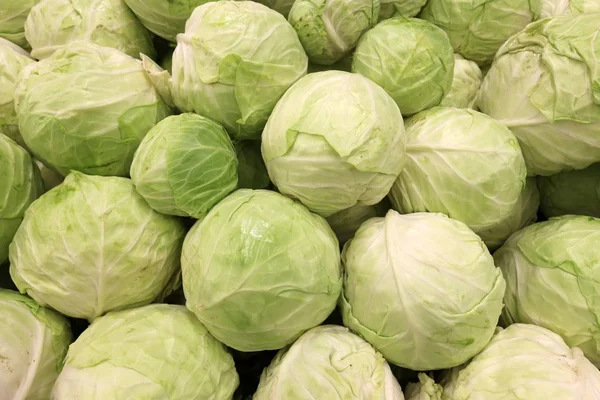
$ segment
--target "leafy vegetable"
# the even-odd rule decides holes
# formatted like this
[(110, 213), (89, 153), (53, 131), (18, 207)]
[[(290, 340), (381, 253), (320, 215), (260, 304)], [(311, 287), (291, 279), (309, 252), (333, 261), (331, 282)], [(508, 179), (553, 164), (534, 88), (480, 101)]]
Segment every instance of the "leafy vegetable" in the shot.
[(0, 0), (0, 37), (12, 42), (21, 47), (28, 48), (29, 44), (25, 38), (24, 25), (32, 7), (41, 0)]
[(458, 54), (455, 54), (454, 74), (451, 89), (440, 103), (440, 106), (448, 107), (467, 108), (475, 109), (475, 104), (477, 97), (478, 91), (481, 85), (483, 78), (481, 71), (476, 63), (465, 59)]

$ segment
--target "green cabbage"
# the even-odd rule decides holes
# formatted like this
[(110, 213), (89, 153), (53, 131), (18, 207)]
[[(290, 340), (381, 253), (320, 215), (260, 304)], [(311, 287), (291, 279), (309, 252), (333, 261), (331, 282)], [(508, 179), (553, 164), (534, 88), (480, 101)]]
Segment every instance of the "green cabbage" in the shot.
[(475, 62), (467, 60), (458, 54), (455, 54), (454, 75), (451, 88), (450, 90), (440, 103), (440, 106), (447, 107), (468, 108), (475, 109), (475, 103), (477, 99), (477, 95), (483, 79), (482, 73), (479, 67)]
[(12, 42), (21, 47), (25, 48), (29, 48), (29, 45), (25, 37), (24, 25), (32, 7), (41, 0), (0, 0), (0, 37)]

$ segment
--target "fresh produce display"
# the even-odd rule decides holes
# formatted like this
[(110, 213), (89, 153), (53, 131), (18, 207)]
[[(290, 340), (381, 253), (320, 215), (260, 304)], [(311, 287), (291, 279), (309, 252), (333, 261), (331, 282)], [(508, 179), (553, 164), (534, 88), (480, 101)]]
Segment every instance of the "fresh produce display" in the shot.
[(0, 0), (0, 400), (600, 400), (600, 36), (600, 0), (17, 0)]

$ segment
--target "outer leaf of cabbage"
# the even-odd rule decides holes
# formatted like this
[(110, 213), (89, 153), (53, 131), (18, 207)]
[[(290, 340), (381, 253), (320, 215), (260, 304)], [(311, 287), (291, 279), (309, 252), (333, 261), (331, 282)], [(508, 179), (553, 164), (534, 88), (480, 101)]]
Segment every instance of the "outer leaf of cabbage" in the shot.
[(584, 356), (579, 348), (569, 348), (559, 336), (548, 330), (534, 325), (515, 324), (496, 334), (486, 348), (467, 365), (451, 370), (444, 384), (443, 400), (507, 400), (590, 399), (600, 398), (600, 372)]
[(427, 0), (380, 0), (380, 9), (379, 20), (388, 19), (394, 17), (405, 17), (407, 18), (416, 16), (425, 4)]
[(362, 34), (377, 23), (379, 12), (379, 0), (296, 0), (290, 13), (288, 19), (296, 31), (310, 61), (317, 64), (332, 65), (350, 52), (356, 45)]
[(440, 212), (465, 223), (476, 233), (496, 227), (511, 215), (525, 184), (526, 173), (524, 160), (516, 138), (504, 125), (485, 115), (474, 110), (438, 107), (420, 113), (406, 121), (408, 162), (391, 189), (390, 198), (395, 209), (403, 213), (420, 212)]
[(23, 141), (19, 132), (16, 112), (14, 102), (14, 92), (18, 75), (24, 67), (35, 62), (24, 50), (12, 43), (0, 37), (0, 134), (3, 134), (18, 142), (19, 144), (24, 145)]
[(506, 324), (517, 323), (529, 323), (545, 327), (562, 336), (569, 346), (581, 348), (586, 355), (592, 362), (600, 364), (600, 325), (597, 320), (600, 313), (600, 299), (597, 295), (600, 291), (600, 249), (596, 244), (600, 237), (600, 219), (584, 216), (571, 216), (555, 218), (529, 226), (514, 234), (494, 255), (496, 265), (501, 268), (507, 283), (502, 319)]
[(11, 277), (21, 292), (28, 294), (42, 305), (47, 305), (68, 316), (91, 320), (111, 310), (148, 304), (171, 288), (167, 287), (178, 273), (180, 251), (185, 230), (180, 221), (155, 212), (135, 190), (133, 183), (126, 178), (91, 176), (73, 171), (60, 185), (43, 195), (30, 206), (10, 248)]
[(258, 138), (271, 112), (283, 94), (293, 83), (306, 74), (308, 59), (294, 30), (282, 15), (260, 4), (250, 1), (221, 1), (208, 3), (196, 8), (186, 25), (185, 33), (177, 36), (177, 46), (173, 55), (172, 79), (174, 103), (183, 111), (195, 112), (213, 119), (224, 125), (232, 137), (238, 139), (254, 139)]
[(419, 383), (411, 383), (407, 385), (406, 392), (406, 400), (441, 400), (442, 398), (443, 389), (441, 385), (435, 383), (435, 381), (427, 375), (423, 373), (418, 373)]
[(440, 106), (462, 108), (475, 108), (475, 104), (477, 97), (478, 91), (481, 85), (483, 78), (482, 73), (477, 63), (464, 59), (460, 54), (455, 54), (454, 75), (451, 88), (447, 95), (441, 101)]
[(28, 297), (9, 290), (0, 289), (0, 361), (0, 384), (2, 399), (47, 400), (57, 377), (62, 367), (72, 336), (68, 320), (56, 312), (40, 306)]
[(195, 8), (210, 1), (208, 0), (124, 0), (127, 5), (136, 15), (144, 26), (153, 33), (171, 42), (175, 42), (177, 34), (184, 32), (186, 22), (191, 15)]
[(31, 55), (38, 59), (46, 58), (53, 54), (60, 47), (75, 41), (86, 41), (102, 46), (114, 48), (136, 58), (142, 53), (154, 58), (156, 54), (149, 33), (122, 0), (42, 0), (32, 8), (25, 24), (25, 35), (32, 48)]
[(553, 17), (571, 13), (587, 13), (600, 12), (600, 0), (542, 0), (542, 9), (540, 15), (540, 19), (549, 17)]
[(237, 187), (237, 173), (238, 163), (234, 148), (227, 133), (221, 125), (207, 118), (194, 114), (182, 114), (169, 117), (160, 122), (146, 135), (135, 154), (131, 169), (131, 177), (137, 190), (154, 210), (164, 214), (197, 218), (203, 218), (211, 208)]
[(600, 42), (596, 39), (600, 26), (600, 14), (572, 14), (535, 22), (506, 42), (498, 52), (496, 59), (482, 85), (477, 103), (481, 110), (509, 127), (519, 140), (527, 165), (529, 175), (551, 175), (564, 170), (582, 169), (600, 160)]
[(340, 256), (337, 239), (323, 218), (311, 213), (302, 205), (274, 191), (240, 189), (227, 197), (211, 210), (203, 220), (196, 223), (185, 239), (182, 257), (183, 284), (187, 305), (214, 336), (228, 346), (241, 351), (254, 351), (279, 349), (291, 343), (307, 330), (323, 322), (335, 307), (341, 288)]
[(540, 194), (534, 178), (527, 178), (526, 184), (513, 208), (510, 215), (492, 228), (478, 232), (479, 235), (483, 240), (491, 251), (495, 250), (501, 246), (512, 234), (529, 225), (536, 222), (538, 209), (540, 205)]
[(351, 399), (362, 400), (405, 400), (402, 391), (383, 356), (368, 343), (344, 327), (332, 325), (324, 325), (312, 329), (301, 336), (291, 347), (281, 350), (268, 368), (263, 371), (258, 388), (253, 397), (254, 400), (273, 400), (286, 399), (303, 400), (316, 399), (341, 400)]
[(29, 48), (29, 44), (25, 38), (24, 28), (25, 22), (32, 7), (41, 0), (0, 0), (0, 37), (12, 42), (21, 47), (25, 48)]
[(523, 29), (528, 24), (537, 19), (541, 10), (541, 0), (491, 0), (487, 1), (469, 0), (430, 0), (422, 10), (420, 17), (441, 27), (448, 35), (455, 52), (481, 65), (491, 64), (495, 54), (506, 40)]
[(541, 211), (548, 218), (567, 214), (586, 215), (600, 218), (600, 163), (596, 163), (587, 168), (582, 170), (563, 172), (547, 177), (538, 176), (537, 181), (541, 199)]
[(15, 90), (15, 103), (21, 134), (25, 142), (37, 158), (64, 175), (74, 170), (97, 175), (128, 175), (134, 153), (142, 139), (153, 126), (169, 114), (170, 110), (162, 100), (148, 78), (147, 74), (138, 61), (116, 50), (87, 43), (78, 42), (59, 49), (51, 57), (25, 67)]
[(327, 71), (308, 75), (299, 81), (288, 91), (277, 105), (262, 134), (262, 153), (271, 179), (281, 193), (298, 199), (311, 210), (324, 216), (328, 216), (358, 204), (363, 205), (374, 205), (384, 198), (405, 163), (404, 150), (405, 146), (404, 125), (399, 109), (392, 99), (382, 88), (360, 75), (337, 71)]
[(385, 356), (388, 361), (400, 366), (419, 371), (448, 368), (462, 364), (481, 351), (492, 337), (501, 312), (505, 283), (500, 270), (494, 266), (493, 259), (481, 239), (464, 224), (437, 213), (418, 213), (403, 216), (390, 209), (385, 218), (373, 218), (364, 223), (351, 241), (346, 243), (341, 257), (345, 270), (343, 293), (340, 300), (344, 324), (367, 340)]
[(43, 182), (38, 169), (28, 153), (15, 142), (6, 136), (0, 133), (0, 264), (7, 262), (9, 246), (21, 222), (26, 211), (33, 201), (43, 193)]
[(231, 356), (223, 345), (217, 341), (195, 317), (183, 306), (161, 304), (110, 313), (94, 321), (88, 329), (71, 345), (62, 371), (52, 392), (52, 400), (100, 399), (122, 400), (137, 399), (201, 399), (230, 400), (240, 381)]
[(361, 37), (353, 56), (352, 71), (364, 75), (385, 89), (395, 101), (404, 115), (411, 115), (439, 104), (450, 90), (453, 78), (454, 60), (452, 48), (447, 36), (441, 29), (426, 21), (414, 18), (394, 18), (380, 23)]

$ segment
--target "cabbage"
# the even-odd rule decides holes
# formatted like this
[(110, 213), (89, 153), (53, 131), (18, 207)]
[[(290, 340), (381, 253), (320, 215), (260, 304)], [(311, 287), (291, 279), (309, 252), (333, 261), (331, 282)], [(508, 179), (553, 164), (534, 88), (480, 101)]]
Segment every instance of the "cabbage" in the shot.
[(12, 42), (21, 47), (25, 48), (29, 48), (29, 45), (25, 37), (24, 25), (32, 7), (41, 0), (0, 0), (0, 37)]
[(467, 60), (458, 54), (455, 54), (454, 75), (451, 88), (445, 97), (441, 101), (440, 106), (446, 107), (467, 108), (475, 109), (475, 104), (477, 97), (478, 91), (482, 82), (483, 78), (481, 70), (475, 62)]
[(423, 373), (419, 373), (418, 377), (419, 381), (418, 383), (411, 383), (407, 385), (406, 392), (406, 400), (441, 400), (442, 398), (443, 389), (441, 385), (435, 383), (433, 379), (427, 375)]
[(542, 0), (542, 9), (540, 14), (540, 18), (554, 17), (570, 13), (583, 13), (600, 12), (600, 0)]

